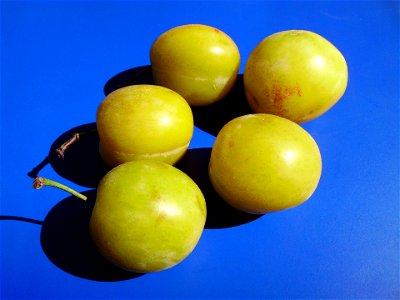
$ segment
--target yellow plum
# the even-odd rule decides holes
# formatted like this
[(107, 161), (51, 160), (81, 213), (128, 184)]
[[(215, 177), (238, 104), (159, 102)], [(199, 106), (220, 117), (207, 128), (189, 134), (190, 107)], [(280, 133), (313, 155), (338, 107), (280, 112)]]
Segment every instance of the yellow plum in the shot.
[(346, 90), (348, 79), (348, 72), (346, 60), (338, 49), (331, 43), (323, 37), (313, 32), (302, 30), (289, 30), (272, 34), (259, 43), (252, 52), (247, 60), (244, 72), (244, 83), (247, 100), (254, 112), (275, 114), (289, 119), (297, 123), (303, 123), (316, 118), (324, 113), (337, 103)]
[(143, 273), (161, 271), (172, 267), (184, 260), (193, 250), (201, 237), (204, 227), (207, 213), (205, 200), (201, 191), (190, 177), (178, 169), (168, 164), (160, 162), (147, 160), (136, 160), (119, 165), (110, 171), (101, 181), (98, 187), (96, 200), (89, 226), (91, 236), (100, 253), (111, 262), (123, 269), (134, 272)]
[(302, 128), (297, 124), (284, 118), (269, 114), (250, 114), (235, 118), (226, 124), (217, 135), (212, 151), (209, 166), (209, 174), (211, 182), (218, 194), (227, 202), (237, 209), (250, 213), (259, 214), (287, 209), (299, 205), (308, 199), (316, 189), (321, 175), (322, 165), (320, 151), (314, 139)]
[(187, 100), (190, 105), (197, 106), (201, 106), (213, 103), (224, 97), (232, 88), (236, 79), (240, 65), (240, 56), (238, 48), (235, 43), (227, 34), (216, 28), (207, 25), (199, 24), (188, 24), (175, 27), (163, 33), (156, 39), (151, 48), (150, 55), (154, 80), (155, 83), (169, 88), (179, 93)]
[(193, 134), (194, 127), (192, 111), (185, 99), (177, 93), (165, 87), (144, 84), (142, 85), (134, 85), (121, 88), (111, 93), (103, 100), (98, 109), (96, 118), (97, 128), (100, 139), (100, 152), (105, 162), (111, 166), (115, 166), (124, 162), (139, 159), (151, 159), (173, 164), (183, 156), (187, 149)]

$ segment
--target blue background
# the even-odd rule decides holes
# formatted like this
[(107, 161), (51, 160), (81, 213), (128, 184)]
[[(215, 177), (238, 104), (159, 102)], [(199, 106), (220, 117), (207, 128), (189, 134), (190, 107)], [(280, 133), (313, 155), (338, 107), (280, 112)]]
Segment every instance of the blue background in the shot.
[[(123, 1), (65, 1), (2, 1), (1, 7), (1, 299), (96, 299), (165, 298), (399, 298), (399, 14), (399, 2), (247, 1)], [(37, 191), (31, 188), (33, 177), (38, 174), (67, 184), (94, 197), (96, 184), (104, 170), (98, 159), (95, 136), (90, 136), (72, 149), (63, 163), (56, 159), (52, 151), (74, 130), (93, 128), (97, 106), (104, 97), (103, 87), (121, 79), (121, 72), (149, 64), (149, 49), (156, 36), (173, 27), (187, 23), (201, 23), (214, 26), (228, 33), (239, 47), (242, 59), (240, 74), (252, 49), (265, 37), (275, 32), (288, 29), (308, 29), (323, 35), (340, 49), (348, 62), (349, 84), (345, 94), (336, 106), (320, 118), (302, 125), (318, 142), (323, 159), (323, 174), (316, 193), (305, 204), (292, 209), (255, 218), (235, 211), (224, 205), (211, 189), (205, 173), (211, 147), (221, 123), (242, 112), (239, 107), (220, 106), (195, 111), (195, 133), (188, 154), (180, 164), (204, 189), (209, 207), (209, 216), (204, 233), (194, 252), (182, 264), (163, 272), (135, 276), (112, 267), (99, 257), (89, 242), (86, 228), (90, 208), (62, 191), (50, 188)], [(242, 91), (238, 85), (236, 100)]]

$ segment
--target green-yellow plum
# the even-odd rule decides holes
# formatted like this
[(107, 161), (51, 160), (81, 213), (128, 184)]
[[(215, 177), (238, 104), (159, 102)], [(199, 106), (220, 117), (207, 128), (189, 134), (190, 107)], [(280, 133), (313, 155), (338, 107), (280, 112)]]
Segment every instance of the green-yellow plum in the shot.
[(228, 122), (217, 135), (212, 151), (209, 166), (209, 176), (212, 184), (219, 195), (228, 203), (238, 209), (249, 213), (260, 214), (282, 210), (297, 206), (306, 201), (314, 192), (318, 185), (322, 169), (322, 162), (319, 148), (312, 136), (296, 123), (284, 118), (275, 115), (259, 113), (261, 114), (250, 114), (238, 117)]
[(165, 163), (148, 160), (136, 160), (119, 165), (110, 171), (101, 181), (98, 187), (96, 200), (89, 225), (90, 233), (94, 243), (104, 257), (117, 266), (128, 271), (143, 273), (161, 271), (172, 267), (184, 260), (193, 250), (198, 243), (203, 231), (207, 214), (205, 200), (201, 191), (190, 177), (175, 167)]
[(175, 27), (163, 33), (156, 39), (151, 48), (150, 57), (154, 81), (155, 83), (169, 88), (179, 93), (187, 100), (190, 105), (197, 106), (207, 105), (216, 102), (225, 96), (232, 88), (236, 79), (240, 65), (240, 54), (237, 46), (233, 40), (224, 32), (216, 28), (207, 25), (199, 24), (188, 24)]
[(105, 162), (113, 167), (124, 162), (139, 159), (147, 159), (156, 160), (172, 164), (176, 163), (185, 153), (192, 138), (194, 127), (192, 111), (185, 99), (177, 93), (165, 87), (145, 84), (141, 85), (134, 85), (121, 88), (109, 94), (102, 102), (97, 111), (96, 122), (100, 140), (100, 153)]
[(346, 89), (348, 80), (348, 72), (346, 60), (340, 51), (330, 42), (323, 37), (313, 32), (302, 30), (289, 30), (276, 33), (267, 37), (256, 46), (247, 60), (244, 72), (244, 83), (247, 100), (254, 112), (275, 114), (289, 119), (297, 123), (303, 123), (316, 118), (324, 113), (334, 106), (343, 95)]

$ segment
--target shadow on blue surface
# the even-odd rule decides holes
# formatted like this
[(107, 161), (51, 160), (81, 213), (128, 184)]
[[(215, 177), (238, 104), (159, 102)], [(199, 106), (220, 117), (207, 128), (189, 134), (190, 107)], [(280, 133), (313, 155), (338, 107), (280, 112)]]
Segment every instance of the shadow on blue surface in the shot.
[[(192, 107), (194, 118), (194, 122), (197, 127), (215, 136), (226, 123), (236, 117), (252, 112), (246, 100), (243, 81), (243, 75), (239, 74), (231, 91), (221, 100), (211, 105)], [(108, 80), (104, 86), (104, 94), (107, 95), (115, 90), (126, 86), (138, 84), (154, 84), (152, 73), (151, 65), (146, 65), (133, 68), (120, 72)]]
[(22, 217), (18, 216), (2, 215), (0, 217), (0, 221), (18, 221), (30, 223), (39, 225), (43, 225), (43, 221), (38, 220), (30, 218)]
[[(50, 164), (55, 171), (62, 177), (79, 185), (91, 188), (95, 188), (103, 176), (109, 171), (109, 167), (102, 161), (98, 150), (99, 142), (99, 138), (96, 131), (96, 123), (88, 123), (71, 129), (60, 135), (53, 143), (50, 148), (48, 156), (27, 174), (32, 178), (36, 178), (39, 174), (40, 171), (45, 165)], [(78, 141), (70, 145), (63, 158), (60, 158), (57, 154), (56, 149), (71, 138), (76, 133), (86, 133)]]
[(43, 222), (40, 239), (43, 250), (49, 260), (62, 270), (76, 276), (90, 280), (107, 282), (127, 280), (142, 276), (143, 274), (128, 272), (113, 265), (99, 254), (91, 240), (89, 230), (89, 222), (96, 194), (96, 190), (92, 190), (85, 193), (88, 197), (88, 201), (83, 201), (75, 197), (71, 196), (62, 200), (50, 210)]
[(227, 204), (217, 193), (214, 189), (209, 179), (208, 172), (208, 168), (211, 152), (211, 148), (196, 148), (194, 149), (189, 149), (185, 155), (176, 165), (176, 167), (183, 171), (193, 179), (201, 189), (206, 200), (207, 210), (207, 216), (205, 228), (212, 229), (225, 228), (237, 226), (254, 221), (263, 215), (251, 214), (240, 211)]
[(222, 99), (210, 105), (204, 106), (192, 107), (194, 118), (194, 122), (197, 127), (210, 134), (216, 136), (222, 127), (231, 120), (235, 118), (243, 115), (252, 113), (252, 111), (246, 100), (243, 79), (243, 75), (239, 74), (231, 91)]
[(117, 89), (127, 86), (141, 84), (154, 84), (151, 65), (143, 65), (145, 66), (140, 66), (125, 70), (115, 75), (108, 80), (105, 84), (103, 90), (106, 96)]
[[(61, 135), (55, 140), (50, 149), (50, 163), (54, 170), (61, 176), (79, 185), (92, 188), (96, 188), (101, 179), (110, 169), (103, 161), (99, 153), (99, 138), (96, 129), (96, 123), (93, 122), (72, 128)], [(58, 148), (65, 142), (72, 137), (73, 133), (84, 133), (84, 135), (75, 143), (71, 145), (65, 153), (63, 158), (58, 157), (56, 150)]]

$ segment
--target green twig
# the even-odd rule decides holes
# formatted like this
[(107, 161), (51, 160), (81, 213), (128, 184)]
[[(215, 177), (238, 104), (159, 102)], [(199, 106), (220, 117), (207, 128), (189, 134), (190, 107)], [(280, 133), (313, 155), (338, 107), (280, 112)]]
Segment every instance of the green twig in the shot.
[(84, 195), (62, 184), (46, 178), (42, 177), (38, 177), (34, 180), (33, 187), (36, 189), (40, 189), (44, 186), (50, 186), (55, 187), (70, 193), (75, 196), (85, 201), (87, 200), (87, 197)]

